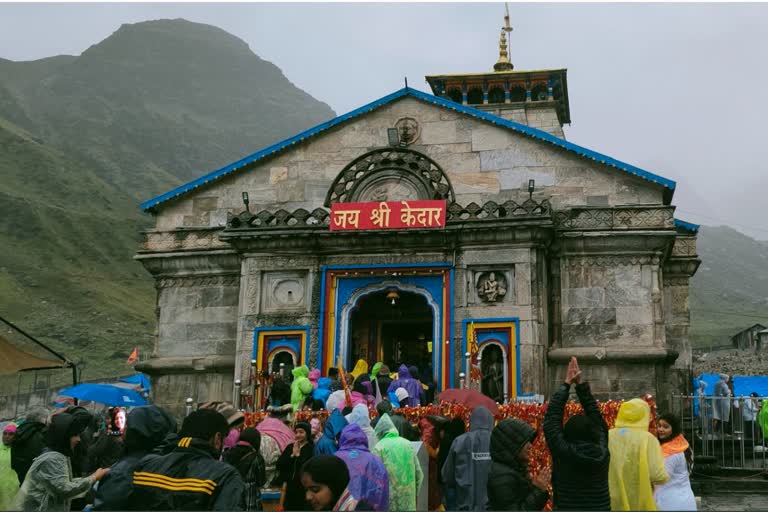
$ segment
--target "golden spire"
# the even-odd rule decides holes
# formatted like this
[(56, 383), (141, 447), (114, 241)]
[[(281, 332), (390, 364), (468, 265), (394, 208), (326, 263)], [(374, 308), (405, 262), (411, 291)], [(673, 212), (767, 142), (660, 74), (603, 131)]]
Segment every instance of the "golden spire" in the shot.
[(501, 28), (501, 31), (499, 43), (499, 58), (497, 62), (494, 66), (494, 71), (511, 71), (514, 67), (509, 58), (507, 47), (507, 35), (513, 30), (510, 24), (508, 6), (505, 1), (505, 14), (504, 18), (505, 22), (505, 26)]

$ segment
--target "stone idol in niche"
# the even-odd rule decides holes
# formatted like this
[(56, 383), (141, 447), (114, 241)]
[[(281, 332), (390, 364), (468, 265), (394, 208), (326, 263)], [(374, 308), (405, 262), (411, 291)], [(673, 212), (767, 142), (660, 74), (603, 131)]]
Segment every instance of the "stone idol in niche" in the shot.
[(507, 292), (507, 285), (505, 276), (501, 273), (491, 272), (480, 273), (477, 283), (477, 288), (478, 296), (485, 302), (496, 302), (501, 301)]

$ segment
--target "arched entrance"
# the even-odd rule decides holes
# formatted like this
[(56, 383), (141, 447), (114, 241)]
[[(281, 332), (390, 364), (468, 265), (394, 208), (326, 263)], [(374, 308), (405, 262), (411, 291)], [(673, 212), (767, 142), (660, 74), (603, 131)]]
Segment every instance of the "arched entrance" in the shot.
[(506, 354), (499, 342), (495, 341), (487, 341), (480, 349), (480, 364), (482, 375), (481, 392), (487, 396), (500, 403), (504, 403), (507, 397), (508, 382), (507, 365), (507, 359)]
[(358, 359), (364, 359), (371, 364), (376, 361), (382, 361), (395, 371), (400, 364), (414, 365), (426, 373), (433, 374), (433, 358), (435, 326), (433, 308), (423, 295), (393, 286), (360, 297), (351, 312), (349, 323), (346, 367), (352, 368)]
[(275, 353), (274, 354), (271, 361), (270, 366), (273, 373), (280, 371), (280, 364), (284, 363), (285, 376), (286, 374), (290, 379), (291, 371), (296, 365), (293, 355), (287, 350), (283, 350)]

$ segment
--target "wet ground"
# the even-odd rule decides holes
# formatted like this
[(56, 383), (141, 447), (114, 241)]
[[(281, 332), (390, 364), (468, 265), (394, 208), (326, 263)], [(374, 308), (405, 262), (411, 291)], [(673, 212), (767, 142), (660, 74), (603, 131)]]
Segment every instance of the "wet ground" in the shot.
[[(704, 496), (701, 499), (701, 506), (700, 510), (709, 511), (768, 511), (768, 494), (724, 494), (720, 495)], [(768, 488), (768, 483), (765, 484)]]

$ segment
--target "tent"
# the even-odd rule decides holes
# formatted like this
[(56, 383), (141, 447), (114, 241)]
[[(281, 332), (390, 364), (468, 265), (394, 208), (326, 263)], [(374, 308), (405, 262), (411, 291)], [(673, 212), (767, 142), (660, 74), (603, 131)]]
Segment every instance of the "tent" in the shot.
[(61, 359), (45, 358), (41, 357), (22, 351), (15, 346), (4, 336), (0, 334), (0, 375), (14, 374), (20, 371), (31, 370), (65, 368), (69, 365), (67, 361)]

